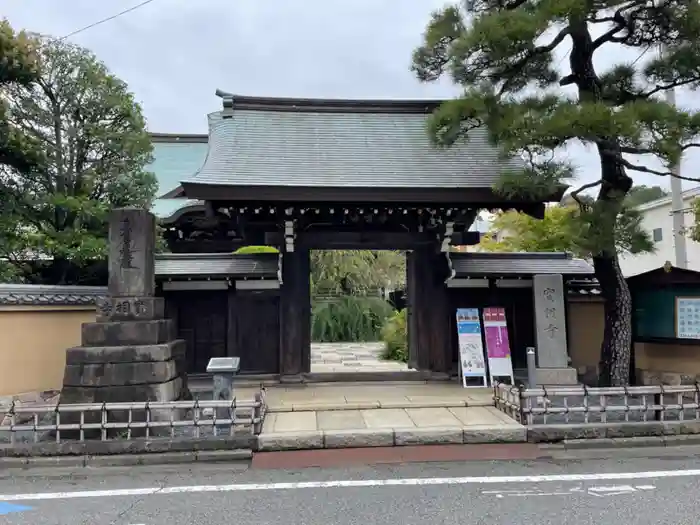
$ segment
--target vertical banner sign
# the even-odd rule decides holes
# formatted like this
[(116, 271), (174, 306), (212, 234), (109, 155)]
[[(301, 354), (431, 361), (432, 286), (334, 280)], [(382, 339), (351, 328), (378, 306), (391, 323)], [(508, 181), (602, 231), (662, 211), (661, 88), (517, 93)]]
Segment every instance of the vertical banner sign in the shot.
[(456, 315), (460, 361), (460, 372), (462, 379), (463, 387), (468, 388), (467, 382), (467, 378), (477, 377), (482, 379), (483, 386), (487, 386), (487, 382), (482, 335), (481, 324), (479, 314), (479, 310), (475, 308), (457, 309)]
[(491, 307), (483, 309), (483, 320), (487, 354), (489, 369), (489, 377), (492, 385), (495, 378), (509, 377), (511, 384), (514, 384), (513, 370), (512, 365), (505, 310), (497, 307)]

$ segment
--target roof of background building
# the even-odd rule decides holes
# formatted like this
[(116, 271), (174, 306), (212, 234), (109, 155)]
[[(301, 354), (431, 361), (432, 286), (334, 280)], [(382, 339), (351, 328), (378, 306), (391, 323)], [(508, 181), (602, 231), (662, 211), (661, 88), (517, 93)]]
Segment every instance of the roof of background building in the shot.
[[(668, 195), (658, 199), (644, 203), (635, 208), (640, 211), (645, 211), (656, 208), (668, 205), (669, 207), (672, 203), (672, 199), (671, 195)], [(700, 197), (700, 186), (692, 188), (686, 190), (681, 193), (682, 200), (692, 199)]]

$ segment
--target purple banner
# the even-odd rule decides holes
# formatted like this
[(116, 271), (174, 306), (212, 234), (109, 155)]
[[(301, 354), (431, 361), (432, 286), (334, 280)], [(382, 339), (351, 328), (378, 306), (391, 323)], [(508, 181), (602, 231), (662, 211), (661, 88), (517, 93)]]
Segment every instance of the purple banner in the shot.
[(484, 332), (486, 343), (488, 359), (503, 359), (510, 358), (510, 351), (507, 327), (505, 316), (505, 311), (501, 308), (484, 308)]

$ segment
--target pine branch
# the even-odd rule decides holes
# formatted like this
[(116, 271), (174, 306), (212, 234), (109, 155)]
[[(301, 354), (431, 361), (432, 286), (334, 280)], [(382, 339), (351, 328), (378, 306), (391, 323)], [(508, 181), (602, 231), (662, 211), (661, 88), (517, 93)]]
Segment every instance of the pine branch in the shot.
[(584, 209), (588, 206), (579, 198), (581, 192), (598, 186), (602, 184), (602, 178), (594, 182), (585, 184), (577, 189), (571, 192), (571, 197), (576, 201), (582, 211)]
[(616, 156), (619, 163), (627, 169), (638, 172), (651, 174), (664, 177), (673, 177), (682, 180), (693, 182), (700, 182), (700, 178), (683, 176), (669, 171), (662, 171), (653, 169), (646, 166), (635, 164), (620, 156)]
[(665, 85), (659, 86), (647, 92), (640, 93), (636, 97), (637, 99), (648, 98), (658, 93), (663, 92), (679, 87), (695, 83), (700, 82), (700, 76), (696, 76), (698, 77), (688, 78), (683, 80), (679, 80)]

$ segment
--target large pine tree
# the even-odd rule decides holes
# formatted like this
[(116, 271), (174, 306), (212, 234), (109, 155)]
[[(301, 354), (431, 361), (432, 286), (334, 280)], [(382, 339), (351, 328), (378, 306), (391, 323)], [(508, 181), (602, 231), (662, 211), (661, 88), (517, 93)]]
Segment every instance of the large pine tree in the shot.
[[(629, 380), (629, 365), (632, 342), (630, 293), (619, 267), (614, 227), (632, 185), (634, 172), (671, 176), (670, 166), (679, 161), (684, 149), (700, 146), (700, 115), (678, 109), (664, 101), (663, 93), (679, 86), (700, 87), (700, 4), (695, 0), (474, 0), (435, 12), (426, 31), (423, 45), (414, 52), (413, 68), (421, 81), (433, 81), (446, 74), (464, 88), (460, 98), (445, 103), (432, 117), (429, 132), (436, 143), (449, 146), (477, 127), (486, 127), (494, 143), (508, 155), (522, 154), (527, 166), (522, 171), (505, 173), (498, 189), (508, 196), (539, 196), (573, 176), (573, 167), (553, 154), (575, 141), (593, 146), (600, 160), (600, 178), (572, 192), (579, 199), (587, 234), (595, 241), (592, 260), (605, 300), (605, 327), (599, 371), (601, 385), (626, 385)], [(613, 57), (622, 47), (634, 50), (637, 57), (602, 70), (593, 63), (598, 55)], [(569, 49), (568, 60), (560, 65), (552, 59)], [(596, 189), (595, 199), (582, 199), (580, 191)], [(648, 157), (658, 157), (663, 167), (656, 170)], [(561, 87), (575, 87), (572, 95)]]

